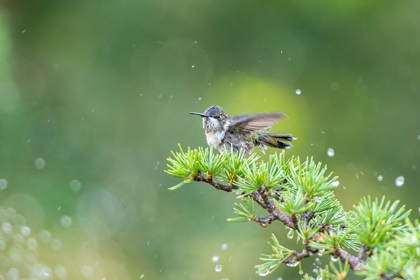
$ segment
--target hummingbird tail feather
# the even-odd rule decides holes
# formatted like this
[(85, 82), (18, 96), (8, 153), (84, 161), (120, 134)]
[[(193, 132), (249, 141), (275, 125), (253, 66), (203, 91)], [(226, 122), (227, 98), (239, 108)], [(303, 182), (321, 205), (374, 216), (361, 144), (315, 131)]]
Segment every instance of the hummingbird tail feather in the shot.
[(268, 133), (261, 134), (258, 140), (261, 144), (276, 148), (283, 149), (289, 148), (292, 147), (292, 144), (286, 142), (290, 142), (294, 140), (294, 139), (290, 134), (274, 132), (270, 132)]

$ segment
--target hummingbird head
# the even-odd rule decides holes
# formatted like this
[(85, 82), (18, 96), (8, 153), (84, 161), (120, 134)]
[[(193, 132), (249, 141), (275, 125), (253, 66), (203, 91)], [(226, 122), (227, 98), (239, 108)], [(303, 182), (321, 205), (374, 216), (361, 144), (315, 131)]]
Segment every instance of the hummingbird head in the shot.
[(206, 135), (207, 134), (211, 132), (218, 132), (225, 131), (227, 128), (228, 120), (228, 116), (220, 106), (214, 105), (205, 110), (204, 113), (200, 113), (192, 112), (190, 114), (198, 115), (202, 117), (203, 119), (203, 127), (206, 131)]

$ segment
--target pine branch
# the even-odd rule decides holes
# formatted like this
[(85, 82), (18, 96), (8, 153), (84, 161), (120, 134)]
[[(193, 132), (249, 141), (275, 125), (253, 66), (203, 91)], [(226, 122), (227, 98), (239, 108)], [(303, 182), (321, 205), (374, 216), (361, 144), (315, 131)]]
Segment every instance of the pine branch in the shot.
[[(325, 279), (344, 279), (350, 269), (370, 280), (391, 279), (405, 279), (409, 280), (420, 279), (420, 227), (418, 221), (412, 222), (407, 218), (411, 211), (405, 211), (404, 206), (398, 208), (398, 201), (394, 202), (369, 198), (363, 198), (353, 211), (346, 212), (334, 195), (333, 189), (337, 178), (326, 172), (326, 168), (310, 159), (301, 163), (299, 158), (285, 159), (284, 152), (270, 156), (268, 162), (258, 162), (259, 157), (253, 154), (248, 157), (241, 151), (237, 153), (226, 151), (215, 156), (212, 149), (189, 149), (185, 153), (180, 146), (180, 152), (172, 152), (173, 158), (168, 158), (169, 163), (167, 173), (184, 180), (169, 190), (174, 190), (192, 181), (204, 182), (221, 191), (237, 193), (243, 203), (235, 203), (234, 212), (238, 217), (227, 220), (233, 222), (242, 222), (253, 221), (265, 228), (277, 220), (281, 222), (290, 229), (288, 237), (293, 237), (293, 233), (297, 232), (297, 241), (301, 240), (305, 249), (300, 252), (283, 247), (273, 234), (271, 243), (272, 254), (263, 254), (261, 258), (264, 263), (256, 266), (260, 275), (270, 274), (284, 262), (289, 266), (296, 266), (304, 259), (316, 253), (329, 254), (341, 261), (337, 267), (332, 263), (324, 269), (320, 269), (318, 274)], [(267, 212), (267, 217), (256, 217), (254, 209), (255, 203)], [(358, 252), (357, 256), (350, 254), (349, 249)], [(315, 279), (306, 274), (304, 279)]]

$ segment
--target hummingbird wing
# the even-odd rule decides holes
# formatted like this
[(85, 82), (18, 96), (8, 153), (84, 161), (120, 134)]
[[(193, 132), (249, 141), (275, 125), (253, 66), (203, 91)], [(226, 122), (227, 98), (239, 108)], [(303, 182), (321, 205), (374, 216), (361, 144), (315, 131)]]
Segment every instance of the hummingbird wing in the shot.
[(229, 118), (233, 121), (232, 128), (236, 128), (241, 129), (247, 131), (254, 131), (263, 129), (267, 129), (273, 125), (277, 123), (277, 119), (286, 118), (287, 116), (281, 113), (261, 113), (257, 114), (253, 114), (233, 116)]

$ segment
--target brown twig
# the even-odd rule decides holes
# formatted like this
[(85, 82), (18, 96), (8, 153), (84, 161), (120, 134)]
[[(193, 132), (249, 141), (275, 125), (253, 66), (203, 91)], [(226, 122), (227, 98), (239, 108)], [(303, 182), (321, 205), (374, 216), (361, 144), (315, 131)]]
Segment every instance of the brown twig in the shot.
[(290, 257), (284, 260), (283, 263), (295, 263), (301, 260), (310, 256), (309, 252), (308, 251), (304, 251), (301, 253), (298, 252), (294, 250), (292, 250), (293, 257)]
[(382, 280), (387, 280), (400, 279), (404, 279), (400, 276), (402, 275), (399, 275), (397, 276), (384, 273), (380, 275)]
[(268, 225), (270, 225), (275, 219), (276, 221), (276, 217), (274, 217), (274, 216), (270, 214), (270, 215), (264, 218), (255, 217), (253, 220), (259, 224), (263, 227), (268, 227)]
[(359, 252), (358, 257), (358, 258), (363, 260), (365, 261), (367, 257), (367, 254), (370, 250), (371, 249), (364, 244), (362, 244), (362, 245)]
[(293, 223), (292, 218), (287, 215), (276, 208), (274, 204), (270, 201), (269, 202), (268, 196), (264, 193), (261, 194), (261, 191), (260, 193), (266, 206), (268, 207), (264, 208), (271, 214), (276, 217), (279, 221), (283, 222), (285, 225), (293, 229), (297, 229), (297, 226)]
[(337, 248), (335, 252), (335, 256), (340, 258), (340, 260), (344, 263), (347, 261), (350, 266), (351, 269), (355, 271), (362, 271), (362, 266), (366, 263), (361, 259), (352, 255), (346, 251), (340, 248)]
[(298, 227), (298, 221), (296, 215), (297, 214), (292, 214), (291, 216), (291, 220), (295, 229), (299, 228)]
[(267, 206), (263, 198), (260, 194), (260, 193), (256, 191), (250, 194), (248, 195), (253, 198), (253, 200), (259, 204), (262, 208), (266, 209), (267, 207)]
[(197, 175), (195, 176), (194, 180), (200, 182), (205, 182), (211, 185), (215, 188), (219, 190), (222, 190), (226, 192), (231, 192), (238, 189), (238, 187), (234, 185), (224, 185), (214, 181), (213, 180), (212, 178), (207, 178), (206, 175), (205, 177), (201, 171), (198, 171)]

